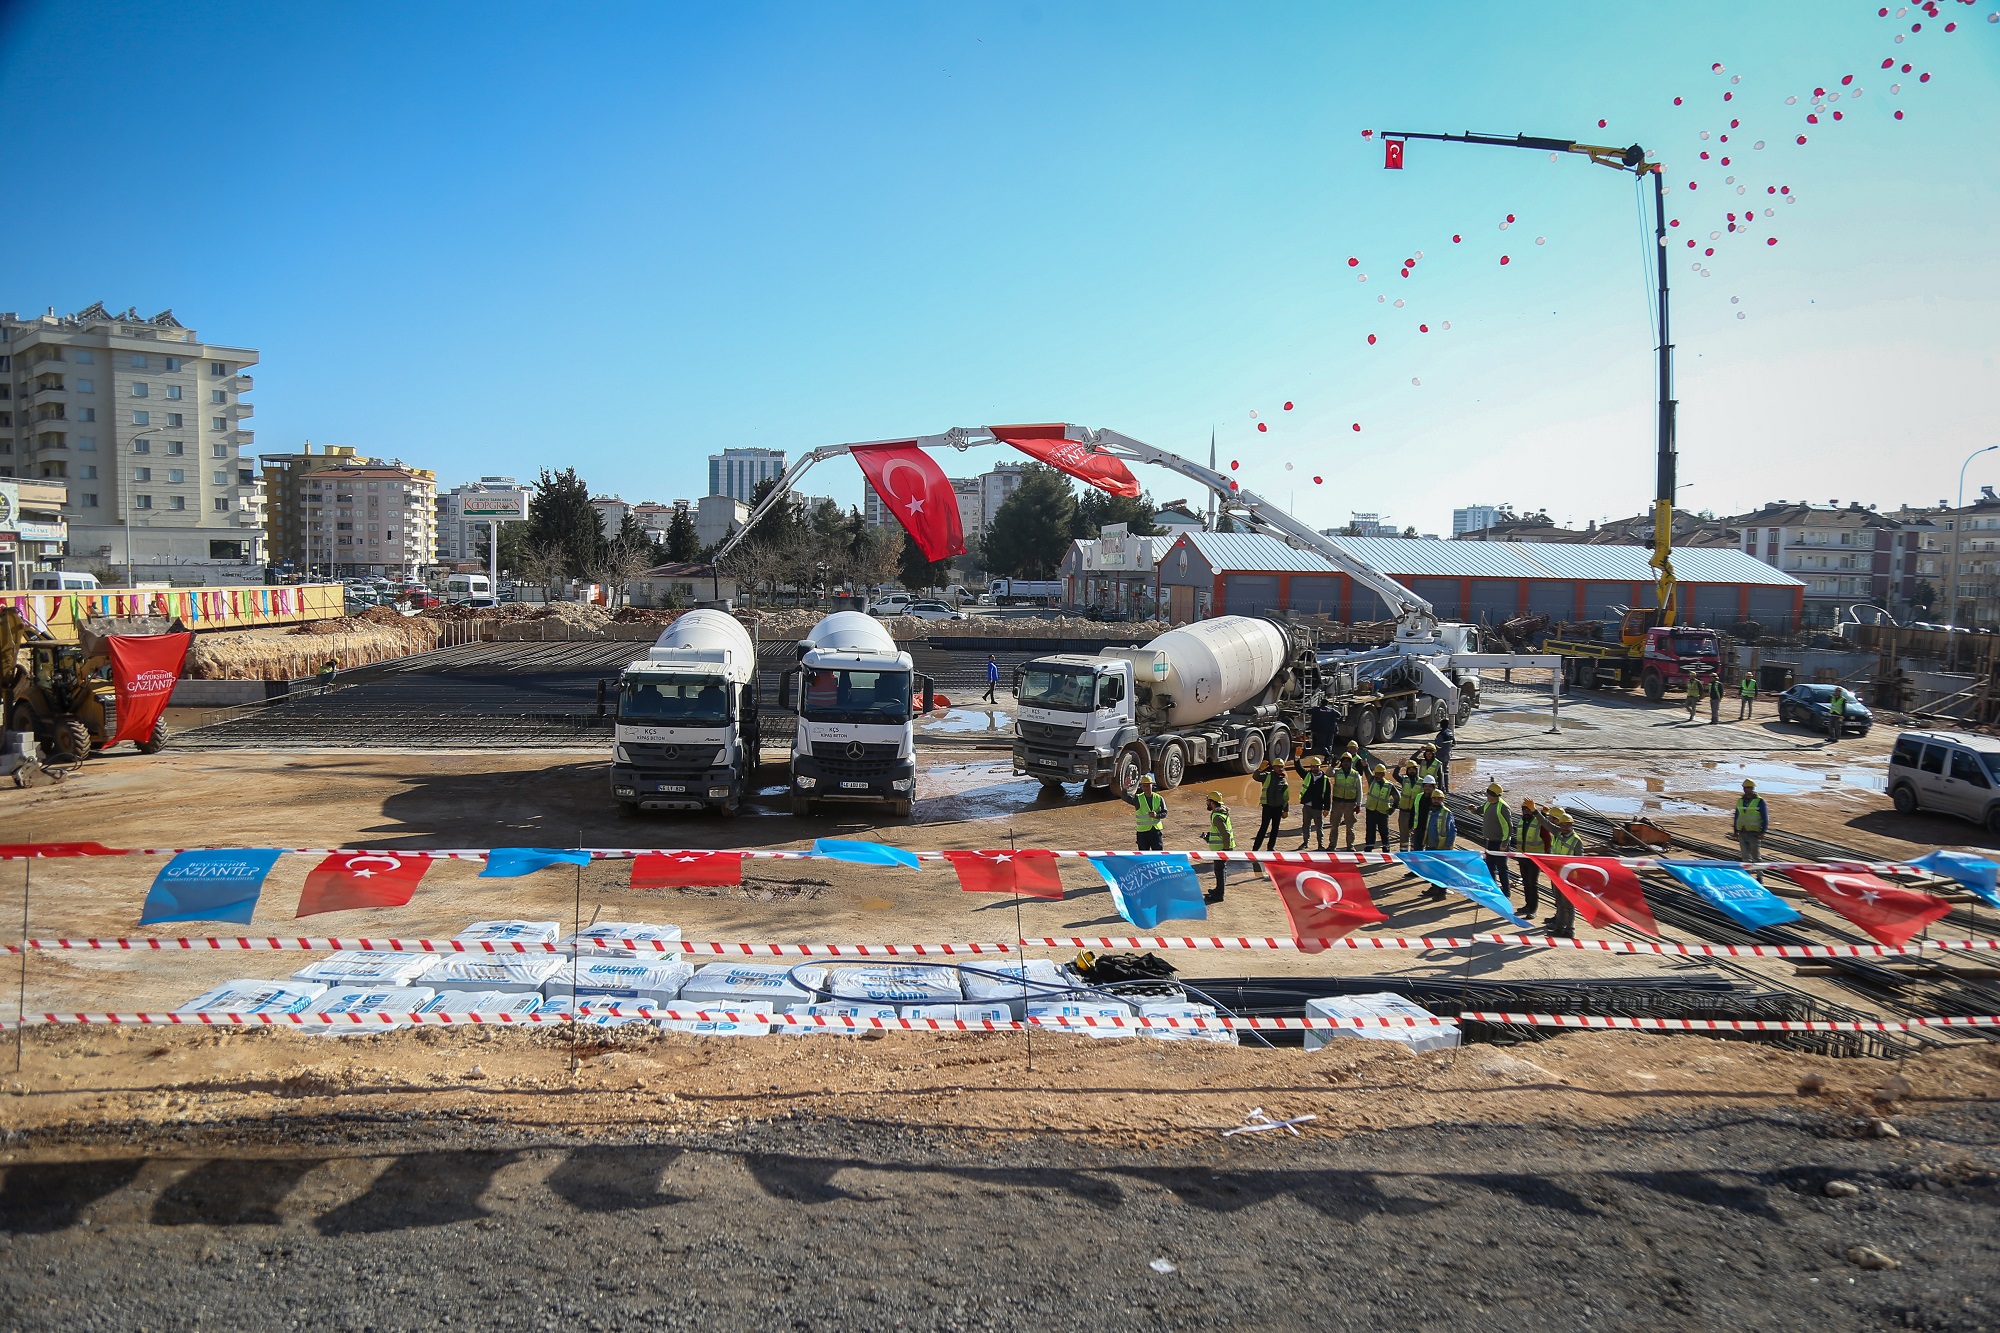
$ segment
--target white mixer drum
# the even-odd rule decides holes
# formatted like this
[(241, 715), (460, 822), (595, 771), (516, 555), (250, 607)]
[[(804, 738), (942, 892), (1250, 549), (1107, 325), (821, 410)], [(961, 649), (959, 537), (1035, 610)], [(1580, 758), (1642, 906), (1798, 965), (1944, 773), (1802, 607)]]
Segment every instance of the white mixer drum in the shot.
[(1174, 700), (1165, 717), (1169, 726), (1187, 726), (1215, 717), (1261, 694), (1286, 662), (1289, 644), (1283, 631), (1270, 621), (1250, 617), (1222, 616), (1173, 629), (1153, 640), (1147, 649), (1166, 654), (1167, 676), (1152, 680), (1156, 700), (1162, 694)]

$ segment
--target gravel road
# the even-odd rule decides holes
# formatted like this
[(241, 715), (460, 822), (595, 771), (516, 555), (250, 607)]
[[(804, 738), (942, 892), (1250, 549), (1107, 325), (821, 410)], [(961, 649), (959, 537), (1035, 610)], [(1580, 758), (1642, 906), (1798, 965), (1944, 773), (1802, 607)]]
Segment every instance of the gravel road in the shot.
[[(1047, 1133), (974, 1138), (799, 1116), (708, 1139), (519, 1140), (519, 1130), (339, 1117), (291, 1126), (280, 1145), (222, 1125), (151, 1138), (145, 1152), (115, 1123), (60, 1142), (16, 1137), (0, 1200), (0, 1312), (8, 1329), (680, 1329), (833, 1327), (1103, 1329), (1107, 1327), (1966, 1329), (2000, 1326), (1995, 1205), (2000, 1203), (2000, 1108), (1979, 1103), (1898, 1118), (1900, 1137), (1869, 1138), (1865, 1121), (1819, 1111), (1709, 1112), (1582, 1129), (1560, 1125), (1436, 1126), (1387, 1132), (1280, 1134), (1163, 1148), (1115, 1147)], [(1865, 1245), (1896, 1266), (1871, 1269), (1846, 1257)]]

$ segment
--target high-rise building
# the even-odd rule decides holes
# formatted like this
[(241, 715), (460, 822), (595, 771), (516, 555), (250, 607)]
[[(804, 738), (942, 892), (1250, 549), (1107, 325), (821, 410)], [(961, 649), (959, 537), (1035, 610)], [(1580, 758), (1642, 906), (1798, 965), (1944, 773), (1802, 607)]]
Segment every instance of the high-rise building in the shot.
[(436, 473), (392, 461), (360, 463), (334, 462), (306, 473), (300, 481), (304, 498), (305, 566), (331, 578), (376, 575), (419, 578), (436, 559)]
[[(246, 566), (261, 569), (264, 543), (261, 480), (239, 451), (251, 444), (248, 367), (259, 360), (254, 349), (204, 343), (168, 311), (142, 318), (134, 309), (115, 315), (98, 302), (74, 314), (25, 318), (0, 312), (0, 475), (65, 483), (70, 566), (101, 562), (123, 566)], [(197, 568), (175, 576), (197, 580), (212, 576)]]
[(980, 532), (990, 528), (1000, 508), (1019, 486), (1026, 464), (1010, 464), (998, 465), (978, 478), (981, 488)]
[(1502, 511), (1499, 506), (1485, 505), (1473, 505), (1453, 510), (1452, 536), (1459, 537), (1468, 532), (1482, 531), (1490, 528), (1500, 521)]
[(728, 496), (745, 503), (752, 502), (755, 489), (760, 482), (781, 477), (786, 467), (785, 451), (760, 448), (725, 448), (721, 454), (709, 456), (708, 494)]

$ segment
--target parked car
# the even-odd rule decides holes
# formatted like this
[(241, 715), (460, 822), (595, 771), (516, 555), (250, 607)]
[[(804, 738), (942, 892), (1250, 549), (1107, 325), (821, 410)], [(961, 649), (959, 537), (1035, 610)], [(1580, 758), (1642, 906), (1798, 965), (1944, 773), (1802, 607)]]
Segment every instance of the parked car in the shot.
[(1823, 732), (1827, 729), (1833, 692), (1839, 688), (1847, 700), (1843, 732), (1866, 736), (1872, 726), (1873, 720), (1872, 712), (1857, 696), (1841, 687), (1824, 684), (1799, 684), (1778, 695), (1778, 717), (1780, 722), (1802, 724)]
[(914, 600), (905, 592), (888, 592), (872, 599), (868, 609), (868, 614), (886, 618), (905, 614)]
[(1919, 731), (1900, 733), (1890, 756), (1887, 781), (1888, 791), (1897, 813), (1907, 815), (1922, 811), (1953, 815), (1982, 826), (1990, 833), (2000, 834), (2000, 739), (1949, 732)]
[(965, 618), (964, 613), (940, 601), (921, 600), (911, 602), (901, 614), (914, 618), (927, 621), (956, 620)]

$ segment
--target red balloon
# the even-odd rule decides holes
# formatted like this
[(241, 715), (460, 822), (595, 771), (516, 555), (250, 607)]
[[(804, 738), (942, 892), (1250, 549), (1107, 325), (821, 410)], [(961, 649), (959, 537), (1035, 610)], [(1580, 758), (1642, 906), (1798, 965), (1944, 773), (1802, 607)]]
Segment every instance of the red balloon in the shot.
[(1904, 119), (1904, 114), (1901, 110), (1897, 110), (1894, 114), (1894, 119), (1899, 120)]
[(1515, 215), (1510, 214), (1506, 216), (1506, 221), (1511, 224), (1516, 221)]
[(1687, 187), (1688, 190), (1693, 191), (1698, 189), (1698, 183), (1693, 181), (1689, 181)]
[(1832, 113), (1834, 121), (1839, 121), (1843, 119), (1844, 113), (1839, 111), (1836, 111)]
[(1293, 410), (1294, 404), (1290, 401), (1286, 401), (1283, 405), (1283, 410), (1288, 411)]
[(1406, 278), (1410, 275), (1410, 271), (1407, 267), (1400, 270), (1400, 276)]
[(1769, 237), (1767, 240), (1767, 246), (1774, 246), (1778, 243), (1776, 237)]
[(1804, 145), (1807, 141), (1807, 136), (1802, 134), (1797, 137), (1796, 142), (1800, 145)]
[(1680, 224), (1680, 219), (1671, 219), (1668, 225), (1671, 227), (1677, 228)]
[(1377, 335), (1370, 333), (1372, 334), (1367, 335), (1367, 343), (1370, 345), (1375, 345), (1377, 341)]
[(1230, 489), (1233, 491), (1240, 489), (1239, 485), (1233, 478), (1229, 483)]
[(1955, 22), (1946, 24), (1944, 30), (1948, 33), (1954, 32), (1956, 28)]
[(1789, 195), (1789, 186), (1779, 187), (1779, 193), (1785, 195)]
[(1321, 476), (1315, 474), (1313, 481), (1315, 485), (1323, 484), (1323, 480)]
[(1499, 258), (1499, 263), (1504, 266), (1510, 264), (1510, 256), (1504, 255)]
[(1732, 119), (1730, 126), (1732, 129), (1740, 127), (1740, 120)]
[(1710, 154), (1706, 151), (1700, 152), (1700, 160), (1709, 160)]
[(1926, 83), (1930, 80), (1931, 75), (1928, 71), (1919, 76), (1919, 83)]
[(1732, 100), (1733, 94), (1726, 91), (1723, 95), (1723, 100), (1728, 101)]
[(1850, 74), (1845, 76), (1841, 80), (1842, 86), (1847, 86), (1852, 84), (1854, 79), (1854, 75)]
[(1420, 333), (1428, 333), (1428, 324), (1420, 324), (1419, 329)]
[[(1258, 425), (1259, 432), (1263, 432), (1268, 429), (1265, 423), (1260, 422)], [(1234, 464), (1232, 462), (1232, 468), (1234, 468)]]
[(1729, 166), (1731, 160), (1727, 157), (1721, 158), (1720, 165), (1725, 167)]
[(1806, 118), (1808, 124), (1818, 124), (1818, 116), (1815, 114), (1809, 114)]
[(1597, 123), (1599, 128), (1607, 128), (1607, 121), (1601, 118)]
[(1683, 99), (1680, 97), (1676, 97), (1672, 100), (1674, 105), (1678, 106), (1683, 104)]
[(1352, 424), (1352, 431), (1358, 432), (1362, 429), (1358, 422)]
[(1814, 97), (1824, 97), (1826, 92), (1825, 88), (1821, 87), (1816, 87), (1814, 91)]
[(1892, 67), (1894, 63), (1893, 58), (1888, 58), (1883, 61), (1881, 67), (1883, 69), (1888, 69)]
[(1358, 258), (1354, 257), (1350, 257), (1347, 261), (1348, 267), (1354, 267), (1358, 266)]
[(1913, 33), (1921, 31), (1922, 23), (1912, 23), (1911, 30)]
[(1453, 244), (1460, 243), (1462, 238), (1459, 234), (1455, 234), (1451, 237)]
[[(1231, 460), (1229, 467), (1232, 471), (1237, 470), (1239, 465), (1237, 460)], [(1262, 423), (1260, 423), (1260, 429), (1263, 429)]]
[(1906, 74), (1912, 72), (1913, 67), (1911, 64), (1905, 63), (1901, 68), (1899, 72)]

